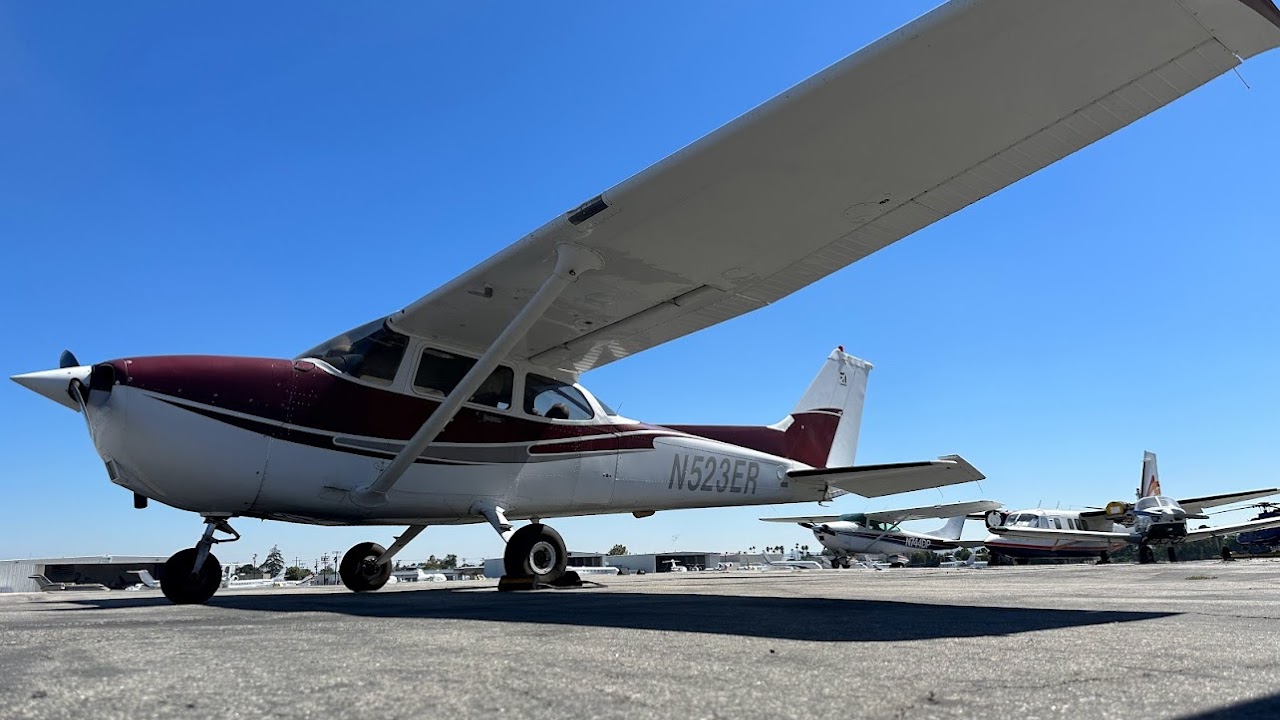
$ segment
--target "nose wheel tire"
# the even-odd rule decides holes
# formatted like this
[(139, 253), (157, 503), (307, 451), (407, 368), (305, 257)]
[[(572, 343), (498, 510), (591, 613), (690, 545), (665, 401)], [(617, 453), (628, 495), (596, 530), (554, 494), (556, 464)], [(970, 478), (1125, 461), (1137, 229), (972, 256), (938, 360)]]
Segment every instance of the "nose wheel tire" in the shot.
[(567, 566), (568, 553), (563, 540), (557, 531), (539, 523), (532, 523), (517, 530), (508, 541), (504, 557), (504, 572), (510, 576), (530, 576), (540, 582), (550, 584), (561, 578)]
[(207, 557), (199, 573), (192, 573), (198, 550), (194, 548), (188, 548), (175, 553), (164, 564), (160, 580), (162, 593), (174, 604), (204, 604), (215, 594), (221, 583), (221, 566), (216, 557), (211, 554)]
[(343, 556), (339, 569), (340, 578), (346, 587), (355, 592), (365, 592), (378, 590), (388, 582), (392, 571), (390, 562), (379, 565), (375, 562), (385, 552), (385, 548), (377, 543), (367, 542), (355, 545)]
[(1150, 564), (1155, 563), (1155, 556), (1154, 552), (1150, 546), (1146, 544), (1139, 544), (1139, 564)]

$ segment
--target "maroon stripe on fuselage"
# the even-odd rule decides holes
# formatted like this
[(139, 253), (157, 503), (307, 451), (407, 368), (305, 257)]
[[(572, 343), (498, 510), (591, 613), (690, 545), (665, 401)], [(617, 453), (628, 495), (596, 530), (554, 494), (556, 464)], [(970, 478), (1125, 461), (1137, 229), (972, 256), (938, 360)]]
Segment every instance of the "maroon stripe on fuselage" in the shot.
[(820, 409), (811, 411), (792, 413), (792, 422), (785, 432), (766, 426), (682, 425), (667, 425), (673, 430), (753, 449), (777, 456), (785, 457), (819, 468), (825, 467), (841, 417), (841, 411), (833, 409)]
[[(328, 373), (310, 363), (273, 359), (209, 356), (156, 356), (111, 361), (122, 384), (203, 405), (258, 417), (262, 420), (328, 432), (404, 441), (413, 435), (440, 403), (434, 400), (371, 387), (351, 379)], [(662, 428), (640, 423), (622, 425), (563, 423), (530, 419), (515, 413), (462, 408), (436, 440), (443, 443), (530, 443)]]
[(535, 455), (561, 453), (582, 453), (604, 451), (647, 449), (654, 449), (654, 439), (661, 437), (680, 437), (674, 434), (647, 434), (602, 437), (562, 442), (544, 443), (531, 446), (529, 452)]

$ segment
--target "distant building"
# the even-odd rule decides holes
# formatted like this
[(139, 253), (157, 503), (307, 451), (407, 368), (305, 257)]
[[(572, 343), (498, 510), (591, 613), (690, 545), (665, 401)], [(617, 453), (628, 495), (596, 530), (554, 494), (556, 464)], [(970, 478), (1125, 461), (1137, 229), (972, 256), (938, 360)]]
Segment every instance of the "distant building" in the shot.
[(631, 573), (655, 573), (677, 571), (682, 567), (687, 571), (714, 569), (721, 562), (719, 552), (680, 551), (661, 553), (604, 556), (605, 563)]
[[(570, 551), (566, 566), (571, 568), (580, 567), (605, 567), (607, 556), (603, 553)], [(501, 578), (504, 574), (504, 564), (503, 557), (484, 559), (482, 571), (485, 578)], [(462, 568), (459, 570), (472, 570), (472, 568)]]
[(40, 587), (28, 576), (43, 575), (53, 582), (78, 583), (100, 583), (112, 589), (121, 589), (137, 584), (140, 578), (129, 570), (147, 570), (155, 577), (160, 578), (167, 556), (84, 556), (76, 557), (0, 560), (0, 592), (36, 592)]

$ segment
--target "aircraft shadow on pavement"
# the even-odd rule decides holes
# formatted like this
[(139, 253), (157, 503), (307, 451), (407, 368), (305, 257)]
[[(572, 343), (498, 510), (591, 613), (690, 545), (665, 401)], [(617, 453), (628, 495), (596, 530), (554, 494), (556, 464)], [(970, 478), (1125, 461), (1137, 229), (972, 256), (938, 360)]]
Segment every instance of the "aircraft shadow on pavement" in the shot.
[(1274, 694), (1210, 710), (1192, 715), (1184, 716), (1180, 720), (1254, 720), (1273, 720), (1280, 716), (1280, 694)]
[[(364, 618), (449, 619), (689, 632), (825, 642), (890, 642), (948, 637), (996, 636), (1043, 630), (1155, 619), (1176, 614), (1167, 612), (1099, 611), (988, 607), (854, 599), (751, 597), (701, 594), (605, 593), (578, 590), (508, 593), (443, 590), (361, 594), (264, 594), (216, 596), (208, 603), (211, 608), (279, 613), (332, 613)], [(161, 597), (120, 599), (103, 597), (69, 600), (79, 611), (171, 606)]]

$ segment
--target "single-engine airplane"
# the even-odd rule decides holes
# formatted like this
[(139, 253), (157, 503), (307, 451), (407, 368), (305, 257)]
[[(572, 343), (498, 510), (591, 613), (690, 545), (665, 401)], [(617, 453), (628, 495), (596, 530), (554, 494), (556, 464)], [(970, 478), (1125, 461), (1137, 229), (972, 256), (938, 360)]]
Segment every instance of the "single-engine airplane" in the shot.
[[(916, 508), (836, 515), (760, 518), (764, 521), (794, 523), (811, 530), (819, 543), (832, 552), (832, 568), (851, 568), (853, 555), (881, 555), (886, 556), (923, 551), (943, 551), (982, 545), (982, 541), (959, 541), (968, 515), (998, 509), (1002, 504), (992, 501), (967, 502)], [(946, 524), (934, 531), (926, 533), (913, 532), (900, 529), (898, 523), (929, 518), (947, 519)]]
[(988, 513), (987, 525), (996, 538), (988, 546), (1004, 554), (1013, 554), (1007, 545), (998, 544), (999, 540), (1013, 537), (1027, 542), (1028, 547), (1042, 548), (1042, 556), (1052, 556), (1059, 544), (1063, 545), (1062, 556), (1080, 556), (1073, 544), (1078, 542), (1129, 543), (1138, 545), (1140, 563), (1155, 563), (1154, 544), (1166, 544), (1168, 561), (1177, 561), (1176, 544), (1280, 526), (1280, 517), (1248, 521), (1225, 526), (1188, 529), (1188, 519), (1207, 519), (1204, 509), (1279, 494), (1280, 487), (1176, 500), (1163, 495), (1158, 475), (1157, 460), (1154, 453), (1144, 452), (1143, 473), (1136, 503), (1111, 502), (1102, 510), (1080, 511), (1077, 517), (1088, 523), (1099, 521), (1116, 529), (1105, 531), (1027, 523), (1028, 511), (1019, 511), (1003, 516), (996, 512)]
[[(197, 544), (170, 557), (161, 578), (164, 595), (179, 603), (203, 603), (216, 591), (222, 573), (211, 546), (238, 537), (228, 521), (238, 516), (317, 524), (408, 526), (389, 547), (361, 542), (344, 555), (339, 575), (353, 591), (375, 590), (388, 581), (392, 558), (428, 525), (488, 522), (506, 540), (505, 571), (554, 583), (566, 570), (566, 549), (558, 533), (540, 521), (545, 517), (630, 512), (641, 517), (663, 509), (827, 500), (845, 492), (876, 496), (973, 480), (982, 476), (960, 457), (885, 466), (853, 467), (868, 364), (837, 350), (794, 412), (773, 426), (658, 426), (622, 418), (576, 382), (587, 371), (768, 305), (1126, 126), (1280, 42), (1280, 12), (1271, 0), (1157, 0), (1142, 3), (988, 0), (946, 3), (649, 168), (573, 208), (421, 299), (288, 360), (197, 356), (131, 357), (85, 365), (67, 351), (56, 369), (16, 376), (14, 380), (81, 413), (112, 481), (134, 492), (137, 508), (152, 499), (203, 515), (206, 529)], [(786, 339), (774, 339), (746, 352), (776, 353)]]

